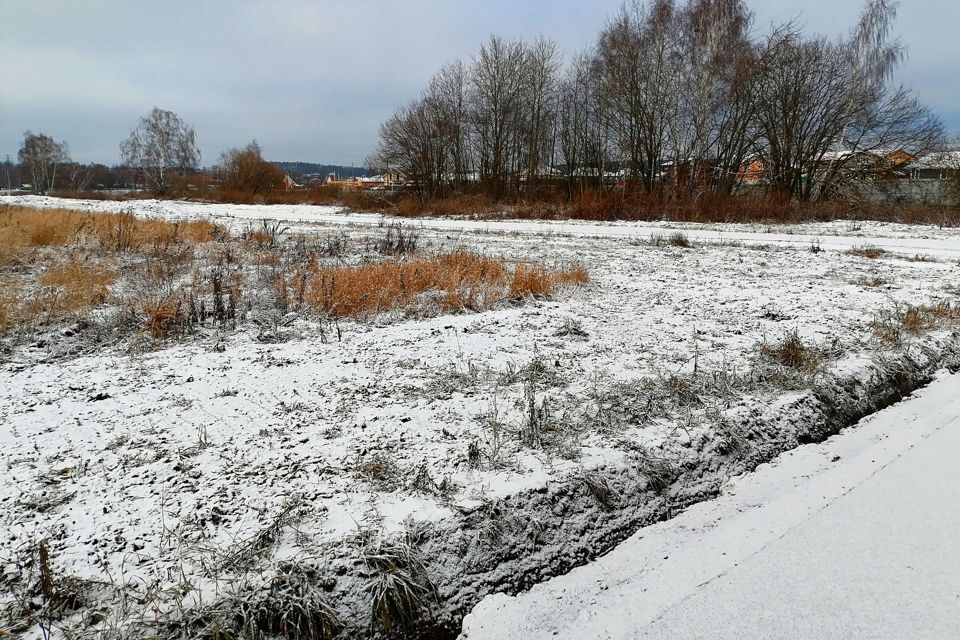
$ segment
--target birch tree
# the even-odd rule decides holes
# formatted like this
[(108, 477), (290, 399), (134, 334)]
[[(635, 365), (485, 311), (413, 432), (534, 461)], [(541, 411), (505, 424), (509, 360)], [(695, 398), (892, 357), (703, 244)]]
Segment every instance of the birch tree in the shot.
[(123, 162), (131, 168), (141, 173), (148, 182), (150, 189), (158, 195), (168, 194), (171, 184), (171, 179), (176, 173), (182, 174), (189, 170), (196, 168), (200, 160), (200, 152), (196, 145), (194, 129), (180, 118), (176, 113), (154, 107), (150, 113), (141, 119), (130, 135), (120, 146)]
[(70, 162), (68, 148), (66, 142), (58, 142), (48, 135), (42, 134), (34, 134), (29, 130), (24, 133), (24, 140), (18, 154), (18, 158), (28, 174), (35, 191), (40, 194), (46, 194), (55, 187), (58, 168), (65, 163)]

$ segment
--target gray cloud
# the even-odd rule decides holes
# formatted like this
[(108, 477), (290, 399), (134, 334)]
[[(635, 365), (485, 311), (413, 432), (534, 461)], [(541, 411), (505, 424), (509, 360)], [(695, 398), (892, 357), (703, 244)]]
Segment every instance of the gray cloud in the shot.
[[(489, 0), (485, 1), (421, 0), (393, 3), (370, 0), (169, 0), (162, 2), (139, 0), (0, 0), (0, 62), (4, 88), (0, 89), (0, 153), (16, 154), (23, 130), (30, 128), (69, 142), (75, 160), (116, 162), (119, 142), (142, 115), (155, 105), (174, 110), (196, 127), (205, 163), (213, 162), (222, 149), (257, 138), (270, 158), (359, 164), (375, 144), (378, 124), (398, 106), (414, 97), (438, 67), (457, 58), (469, 58), (490, 33), (531, 38), (541, 33), (554, 38), (568, 55), (586, 47), (621, 0)], [(960, 129), (960, 45), (950, 31), (960, 18), (960, 6), (953, 0), (903, 0), (897, 30), (911, 51), (898, 79), (916, 89), (953, 129)], [(771, 23), (796, 18), (812, 31), (839, 35), (853, 23), (861, 5), (860, 0), (766, 0), (754, 3), (759, 34)]]

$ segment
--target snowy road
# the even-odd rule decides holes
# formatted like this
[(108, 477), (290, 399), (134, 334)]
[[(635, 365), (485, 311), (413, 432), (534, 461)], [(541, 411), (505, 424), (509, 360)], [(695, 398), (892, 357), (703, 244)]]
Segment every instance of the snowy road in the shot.
[(719, 499), (698, 505), (672, 520), (644, 529), (599, 560), (514, 598), (500, 595), (487, 597), (464, 622), (464, 639), (477, 640), (500, 638), (652, 639), (869, 638), (960, 638), (960, 556), (955, 545), (960, 533), (960, 375), (944, 375), (910, 399), (877, 414), (823, 444), (801, 447), (731, 483)]

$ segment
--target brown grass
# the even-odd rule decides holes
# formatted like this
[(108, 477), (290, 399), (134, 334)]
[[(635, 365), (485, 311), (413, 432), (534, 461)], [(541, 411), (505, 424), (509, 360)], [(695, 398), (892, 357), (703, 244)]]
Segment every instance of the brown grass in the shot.
[(551, 295), (564, 285), (584, 285), (589, 279), (584, 268), (579, 266), (551, 270), (543, 265), (520, 263), (513, 264), (467, 251), (457, 251), (436, 256), (417, 256), (408, 260), (389, 259), (376, 263), (355, 266), (314, 268), (307, 276), (305, 298), (310, 305), (332, 316), (361, 318), (396, 309), (414, 310), (422, 303), (435, 303), (442, 311), (477, 310), (489, 309), (496, 302), (511, 297)]
[(18, 315), (18, 309), (21, 299), (22, 285), (19, 279), (11, 276), (2, 276), (0, 279), (0, 333), (4, 332), (14, 324)]
[(932, 304), (915, 306), (911, 305), (898, 309), (875, 321), (873, 327), (874, 335), (882, 341), (896, 344), (902, 341), (905, 333), (917, 335), (960, 322), (960, 307), (946, 301), (940, 301)]
[(687, 235), (681, 232), (675, 232), (669, 236), (668, 241), (671, 246), (682, 248), (691, 248), (692, 244)]
[(814, 372), (819, 368), (822, 359), (817, 350), (806, 345), (799, 336), (798, 332), (794, 330), (787, 333), (781, 341), (773, 345), (764, 345), (761, 350), (762, 354), (773, 359), (784, 366), (801, 371)]
[(27, 249), (78, 244), (94, 244), (105, 249), (121, 251), (136, 250), (179, 242), (200, 243), (227, 236), (224, 228), (204, 220), (171, 222), (153, 219), (140, 219), (128, 213), (115, 214), (82, 212), (68, 209), (48, 209), (42, 210), (16, 206), (0, 207), (0, 258), (9, 263), (18, 252)]
[(519, 263), (515, 265), (510, 283), (510, 295), (522, 297), (529, 296), (545, 296), (550, 295), (560, 286), (566, 285), (581, 286), (588, 284), (590, 279), (586, 269), (581, 265), (574, 265), (569, 267), (557, 269), (549, 269), (543, 265)]
[[(202, 177), (192, 177), (195, 184), (188, 188), (177, 188), (164, 198), (187, 198), (239, 204), (339, 204), (358, 211), (389, 211), (402, 216), (463, 215), (489, 218), (613, 220), (781, 224), (841, 220), (861, 221), (865, 220), (956, 227), (960, 226), (960, 208), (921, 203), (863, 202), (854, 198), (803, 202), (789, 202), (779, 195), (758, 190), (734, 195), (708, 191), (696, 195), (678, 194), (666, 188), (654, 193), (626, 192), (622, 189), (575, 185), (573, 197), (568, 198), (565, 184), (545, 185), (534, 194), (520, 194), (500, 200), (481, 193), (462, 193), (434, 199), (417, 198), (410, 190), (393, 193), (351, 190), (318, 185), (292, 190), (253, 194), (239, 191), (213, 190), (203, 183)], [(107, 194), (100, 192), (64, 193), (59, 196), (102, 199), (134, 199), (157, 196), (145, 193)]]
[[(88, 213), (66, 209), (41, 210), (16, 206), (2, 206), (0, 210), (0, 267), (6, 273), (0, 273), (0, 333), (19, 326), (29, 327), (79, 317), (85, 312), (110, 300), (110, 286), (117, 278), (117, 254), (134, 253), (149, 265), (171, 267), (189, 257), (197, 244), (227, 237), (226, 230), (207, 221), (172, 222), (150, 219), (139, 219), (131, 214)], [(148, 311), (148, 329), (158, 324)]]
[(863, 245), (865, 246), (854, 247), (844, 252), (848, 255), (872, 259), (878, 259), (888, 254), (888, 251), (882, 248), (870, 245)]
[(72, 256), (66, 263), (46, 270), (36, 279), (9, 276), (0, 281), (0, 333), (16, 325), (26, 325), (37, 323), (46, 324), (70, 317), (76, 317), (88, 309), (105, 303), (109, 297), (109, 287), (117, 277), (115, 271), (107, 265), (87, 262)]
[(161, 339), (182, 334), (190, 327), (190, 321), (186, 311), (184, 296), (177, 292), (158, 299), (149, 299), (142, 302), (144, 317), (144, 327), (154, 338)]
[(80, 259), (74, 258), (62, 266), (51, 269), (43, 274), (40, 279), (41, 286), (61, 288), (63, 292), (62, 303), (66, 311), (102, 304), (108, 299), (108, 288), (114, 281), (116, 277), (115, 271), (104, 265), (86, 263)]
[(960, 209), (918, 203), (912, 204), (832, 200), (807, 203), (786, 201), (777, 195), (759, 192), (734, 195), (705, 192), (694, 197), (664, 192), (650, 194), (625, 192), (621, 189), (600, 190), (594, 186), (576, 190), (573, 197), (568, 200), (563, 190), (541, 192), (536, 198), (496, 201), (481, 194), (467, 194), (423, 201), (411, 195), (400, 197), (393, 206), (393, 212), (408, 216), (431, 215), (467, 215), (489, 218), (615, 220), (693, 222), (716, 223), (757, 223), (780, 224), (841, 220), (869, 220), (950, 227), (960, 226)]
[(960, 320), (960, 306), (955, 306), (948, 302), (942, 301), (932, 305), (910, 306), (902, 313), (900, 321), (904, 329), (910, 333), (917, 334)]

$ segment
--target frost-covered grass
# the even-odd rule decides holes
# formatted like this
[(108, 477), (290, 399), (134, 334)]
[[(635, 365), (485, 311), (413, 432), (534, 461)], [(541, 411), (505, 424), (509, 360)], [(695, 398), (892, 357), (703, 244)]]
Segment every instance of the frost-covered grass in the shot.
[[(602, 470), (624, 465), (641, 469), (653, 496), (666, 492), (682, 470), (658, 451), (694, 449), (728, 455), (751, 450), (754, 436), (734, 422), (728, 411), (744, 401), (775, 404), (839, 371), (852, 371), (879, 354), (906, 350), (921, 333), (953, 326), (960, 266), (948, 257), (911, 261), (894, 251), (870, 259), (844, 251), (865, 241), (837, 236), (844, 249), (753, 240), (713, 242), (693, 229), (682, 244), (639, 236), (604, 237), (538, 232), (536, 225), (519, 234), (492, 225), (487, 229), (419, 228), (418, 248), (434, 253), (464, 250), (523, 264), (582, 264), (592, 279), (588, 286), (468, 313), (397, 315), (330, 321), (304, 316), (246, 319), (233, 328), (203, 324), (176, 340), (135, 350), (128, 341), (66, 358), (50, 339), (19, 345), (8, 355), (0, 378), (0, 461), (4, 572), (8, 628), (35, 625), (45, 604), (37, 548), (46, 540), (51, 573), (63, 584), (79, 584), (86, 604), (57, 623), (95, 635), (108, 627), (143, 636), (143, 624), (163, 625), (167, 633), (189, 636), (202, 629), (295, 628), (382, 628), (441, 613), (463, 566), (417, 549), (432, 529), (526, 493), (573, 483), (603, 512), (629, 508)], [(454, 537), (472, 563), (496, 557), (495, 548), (522, 539), (537, 547), (536, 523), (568, 518), (570, 549), (590, 527), (558, 507), (557, 513), (512, 513), (463, 525)], [(375, 246), (388, 231), (348, 218), (333, 231), (333, 212), (322, 226), (292, 221), (282, 225), (318, 244), (362, 248)], [(303, 601), (336, 614), (312, 620), (296, 612)], [(898, 321), (903, 329), (895, 342), (878, 333), (877, 327)], [(893, 228), (890, 237), (906, 236), (924, 251), (921, 231)], [(260, 618), (237, 602), (272, 602)], [(229, 220), (235, 234), (261, 222)], [(911, 307), (923, 310), (914, 324), (906, 310)], [(31, 597), (40, 609), (18, 608)], [(279, 208), (298, 218), (298, 208)]]

